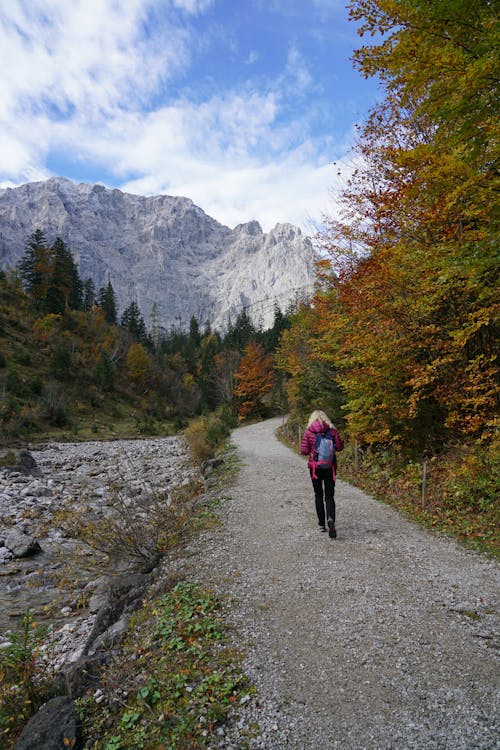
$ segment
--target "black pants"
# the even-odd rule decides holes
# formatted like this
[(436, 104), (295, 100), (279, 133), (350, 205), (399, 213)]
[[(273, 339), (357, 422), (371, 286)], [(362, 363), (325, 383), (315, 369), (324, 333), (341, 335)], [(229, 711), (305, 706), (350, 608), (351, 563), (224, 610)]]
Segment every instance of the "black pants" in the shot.
[[(324, 527), (326, 518), (330, 516), (335, 523), (335, 503), (334, 499), (335, 485), (333, 474), (331, 469), (316, 469), (317, 479), (312, 478), (312, 468), (310, 471), (315, 497), (315, 502), (319, 525)], [(326, 517), (325, 516), (325, 503), (326, 505)]]

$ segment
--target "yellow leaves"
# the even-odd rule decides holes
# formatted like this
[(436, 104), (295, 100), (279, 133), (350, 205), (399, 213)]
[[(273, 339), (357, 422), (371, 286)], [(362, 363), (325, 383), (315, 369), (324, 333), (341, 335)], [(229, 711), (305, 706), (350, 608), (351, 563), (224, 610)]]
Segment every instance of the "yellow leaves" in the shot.
[(33, 326), (33, 331), (36, 338), (43, 341), (48, 341), (54, 333), (58, 331), (62, 318), (60, 314), (49, 313), (42, 318), (36, 320)]
[(146, 381), (149, 369), (149, 357), (143, 346), (139, 343), (133, 343), (130, 347), (127, 353), (126, 359), (129, 376), (135, 382), (139, 384), (144, 385)]

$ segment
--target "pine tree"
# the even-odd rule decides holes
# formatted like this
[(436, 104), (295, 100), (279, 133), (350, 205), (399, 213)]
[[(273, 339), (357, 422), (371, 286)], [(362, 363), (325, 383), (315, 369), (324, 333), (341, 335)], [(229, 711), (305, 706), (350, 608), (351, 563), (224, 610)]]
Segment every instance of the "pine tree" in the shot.
[(98, 303), (103, 310), (106, 321), (111, 325), (117, 325), (117, 312), (116, 297), (111, 281), (108, 281), (107, 287), (102, 287), (99, 292)]
[(141, 315), (140, 310), (136, 302), (133, 300), (123, 313), (120, 323), (121, 326), (125, 328), (140, 342), (145, 344), (148, 343), (148, 336), (144, 321)]
[(25, 290), (32, 300), (37, 308), (42, 308), (46, 297), (51, 278), (52, 252), (42, 231), (38, 229), (30, 236), (25, 254), (19, 263), (19, 271), (24, 284)]
[(73, 256), (61, 238), (57, 237), (51, 249), (52, 255), (51, 276), (43, 308), (50, 313), (62, 313), (69, 309), (81, 309), (83, 302), (83, 288)]
[(89, 278), (83, 283), (83, 310), (87, 311), (91, 310), (95, 302), (95, 288), (93, 280)]

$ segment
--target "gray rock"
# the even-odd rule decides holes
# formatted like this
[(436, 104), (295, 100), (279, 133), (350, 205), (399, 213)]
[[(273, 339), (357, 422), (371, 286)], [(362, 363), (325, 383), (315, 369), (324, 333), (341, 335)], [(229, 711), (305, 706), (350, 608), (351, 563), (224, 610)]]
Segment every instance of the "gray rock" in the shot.
[(10, 561), (13, 557), (13, 555), (11, 551), (4, 546), (0, 547), (0, 564), (4, 564), (6, 562)]
[(129, 625), (130, 619), (129, 615), (124, 614), (115, 622), (111, 625), (97, 638), (93, 642), (88, 650), (88, 655), (92, 656), (101, 650), (106, 650), (111, 648), (118, 643), (123, 635), (127, 630)]
[(209, 476), (214, 470), (214, 469), (223, 464), (223, 460), (220, 458), (213, 458), (215, 459), (210, 459), (202, 463), (201, 468), (201, 472), (203, 477)]
[(35, 460), (29, 451), (25, 449), (20, 451), (17, 464), (12, 466), (6, 466), (4, 470), (8, 473), (29, 476), (41, 476), (41, 472), (37, 465)]
[(62, 677), (64, 682), (64, 688), (69, 696), (74, 699), (81, 697), (90, 689), (95, 688), (99, 683), (99, 679), (103, 664), (107, 660), (107, 655), (99, 654), (100, 655), (82, 657), (75, 662), (64, 669), (62, 673)]
[(246, 307), (252, 318), (266, 327), (272, 324), (276, 301), (282, 310), (300, 294), (310, 294), (314, 288), (316, 254), (311, 242), (298, 228), (288, 224), (279, 224), (266, 235), (255, 220), (232, 229), (218, 223), (186, 198), (167, 196), (142, 197), (107, 189), (100, 185), (78, 184), (62, 178), (52, 178), (46, 181), (0, 190), (0, 266), (15, 266), (25, 251), (27, 237), (37, 228), (41, 229), (50, 243), (60, 235), (75, 256), (82, 278), (92, 278), (97, 289), (111, 280), (121, 309), (135, 298), (145, 319), (149, 320), (154, 302), (158, 325), (168, 329), (173, 326), (187, 328), (193, 314), (201, 323), (210, 322), (213, 328), (224, 328)]
[(15, 527), (6, 533), (4, 541), (5, 547), (12, 552), (13, 556), (19, 558), (26, 557), (41, 551), (40, 545), (33, 537), (29, 536), (16, 527)]
[(28, 722), (15, 746), (15, 750), (59, 750), (64, 747), (77, 748), (80, 736), (79, 724), (73, 701), (68, 697), (61, 696), (49, 700)]

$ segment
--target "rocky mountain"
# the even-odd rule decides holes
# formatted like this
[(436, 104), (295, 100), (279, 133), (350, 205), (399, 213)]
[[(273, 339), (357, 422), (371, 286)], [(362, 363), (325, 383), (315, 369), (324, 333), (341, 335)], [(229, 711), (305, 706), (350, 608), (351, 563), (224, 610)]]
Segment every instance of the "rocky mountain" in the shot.
[(223, 329), (245, 307), (254, 321), (266, 327), (272, 324), (275, 302), (284, 310), (297, 295), (307, 295), (313, 289), (315, 253), (310, 240), (302, 234), (300, 229), (289, 224), (278, 224), (266, 235), (255, 220), (231, 229), (220, 224), (187, 198), (167, 196), (141, 197), (99, 185), (77, 184), (64, 177), (0, 190), (0, 267), (14, 266), (23, 255), (28, 238), (35, 229), (41, 229), (50, 244), (58, 235), (64, 240), (77, 260), (82, 279), (92, 278), (97, 290), (111, 279), (121, 312), (133, 299), (137, 302), (149, 328), (152, 311), (156, 307), (157, 323), (165, 328), (186, 328), (193, 314), (202, 325), (208, 322), (216, 329)]

